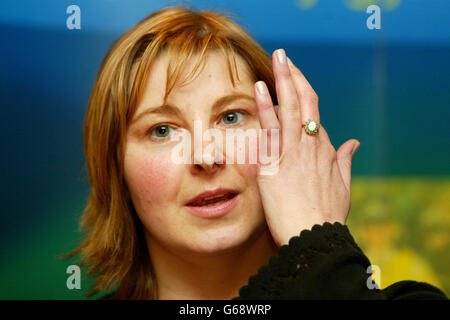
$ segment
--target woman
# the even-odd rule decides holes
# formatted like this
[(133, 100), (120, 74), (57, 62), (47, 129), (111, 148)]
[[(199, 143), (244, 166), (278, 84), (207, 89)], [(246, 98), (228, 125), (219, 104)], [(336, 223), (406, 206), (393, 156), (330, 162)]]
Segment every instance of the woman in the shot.
[[(317, 96), (301, 72), (280, 48), (273, 53), (272, 60), (256, 42), (228, 17), (212, 12), (194, 12), (186, 8), (168, 7), (152, 14), (124, 34), (112, 47), (104, 60), (93, 89), (85, 119), (84, 137), (87, 168), (92, 190), (81, 223), (87, 232), (85, 240), (72, 254), (81, 254), (82, 261), (97, 278), (93, 294), (112, 288), (109, 299), (176, 299), (285, 298), (290, 299), (353, 298), (376, 299), (407, 298), (446, 298), (440, 290), (424, 283), (401, 282), (382, 290), (375, 289), (366, 272), (371, 263), (354, 242), (345, 224), (350, 207), (351, 162), (360, 142), (354, 139), (347, 141), (336, 152), (320, 122)], [(177, 145), (174, 137), (181, 133), (194, 134), (199, 127), (227, 133), (238, 131), (268, 129), (275, 136), (278, 131), (280, 140), (270, 140), (281, 156), (269, 164), (244, 162), (236, 163), (220, 148), (196, 150), (207, 143), (197, 139), (186, 163), (174, 163), (173, 152)], [(270, 175), (261, 173), (266, 168), (275, 169)]]

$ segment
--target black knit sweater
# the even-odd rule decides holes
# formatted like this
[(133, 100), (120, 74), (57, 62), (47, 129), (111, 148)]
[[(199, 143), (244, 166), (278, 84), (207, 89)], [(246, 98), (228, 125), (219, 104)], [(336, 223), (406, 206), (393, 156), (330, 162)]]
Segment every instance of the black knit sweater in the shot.
[(373, 285), (367, 270), (371, 263), (355, 242), (349, 231), (348, 227), (337, 222), (333, 224), (328, 223), (313, 226), (311, 230), (303, 230), (299, 236), (291, 238), (288, 245), (281, 246), (278, 255), (271, 258), (268, 265), (261, 267), (256, 275), (250, 277), (248, 284), (240, 289), (239, 294), (234, 300), (253, 299), (379, 299), (383, 300), (404, 299), (447, 299), (444, 293), (437, 288), (426, 283), (413, 281), (402, 281), (395, 283), (384, 289), (380, 290), (377, 286)]

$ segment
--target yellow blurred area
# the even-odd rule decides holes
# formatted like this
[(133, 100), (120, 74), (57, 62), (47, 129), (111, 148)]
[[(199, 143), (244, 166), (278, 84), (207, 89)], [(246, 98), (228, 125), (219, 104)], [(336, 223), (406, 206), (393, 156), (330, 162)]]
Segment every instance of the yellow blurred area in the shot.
[(362, 11), (366, 10), (368, 6), (372, 5), (376, 5), (380, 6), (383, 10), (390, 11), (397, 9), (400, 4), (401, 4), (402, 0), (345, 0), (345, 2), (348, 8), (352, 10)]
[(305, 10), (309, 9), (313, 7), (317, 4), (318, 0), (296, 0), (295, 3), (299, 8)]
[(352, 206), (347, 223), (355, 240), (368, 257), (372, 264), (380, 267), (380, 287), (384, 288), (395, 282), (403, 280), (412, 280), (426, 282), (439, 287), (448, 295), (450, 294), (450, 275), (449, 271), (450, 253), (449, 247), (450, 241), (449, 233), (450, 229), (450, 178), (408, 178), (352, 177)]
[[(378, 5), (382, 10), (389, 11), (396, 10), (401, 4), (402, 0), (342, 0), (348, 9), (356, 11), (365, 11), (371, 5)], [(302, 10), (307, 10), (312, 8), (317, 5), (319, 0), (294, 0), (295, 5)], [(320, 0), (323, 1), (329, 1), (327, 0)]]

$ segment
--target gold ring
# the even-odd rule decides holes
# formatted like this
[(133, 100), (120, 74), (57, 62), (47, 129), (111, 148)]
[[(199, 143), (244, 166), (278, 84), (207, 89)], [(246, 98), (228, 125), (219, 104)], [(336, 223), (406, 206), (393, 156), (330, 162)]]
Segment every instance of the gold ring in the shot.
[(314, 120), (307, 120), (306, 123), (302, 125), (302, 128), (305, 128), (305, 132), (309, 135), (313, 135), (317, 134), (319, 130), (320, 124)]

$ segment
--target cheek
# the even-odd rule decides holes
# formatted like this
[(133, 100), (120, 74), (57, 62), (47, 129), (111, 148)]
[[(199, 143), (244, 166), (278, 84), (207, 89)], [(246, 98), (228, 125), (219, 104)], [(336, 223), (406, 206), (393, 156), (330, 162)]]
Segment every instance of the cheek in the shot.
[[(258, 160), (259, 154), (259, 146), (258, 139), (245, 139), (245, 144), (239, 147), (236, 143), (234, 146), (234, 153), (233, 151), (234, 158), (229, 155), (230, 159), (231, 159), (230, 163), (235, 166), (239, 172), (239, 175), (243, 177), (248, 185), (256, 184), (256, 178), (257, 174), (258, 166), (255, 162), (259, 161)], [(245, 155), (245, 159), (244, 163), (239, 163), (238, 154), (243, 152), (244, 151)]]
[(127, 183), (135, 206), (140, 207), (145, 210), (149, 204), (157, 205), (163, 199), (171, 196), (170, 187), (168, 181), (172, 171), (172, 167), (171, 162), (162, 157), (156, 157), (153, 155), (142, 153), (137, 153), (129, 152), (125, 158), (125, 174)]
[(240, 172), (240, 175), (244, 177), (247, 182), (251, 184), (256, 183), (257, 172), (258, 168), (256, 164), (238, 164), (237, 167)]
[(259, 189), (257, 181), (257, 172), (258, 168), (257, 165), (251, 164), (246, 164), (244, 165), (236, 165), (237, 170), (242, 178), (245, 182), (246, 188), (245, 195), (244, 193), (245, 200), (243, 203), (243, 208), (248, 214), (248, 219), (254, 222), (257, 221), (263, 221), (264, 217), (261, 197), (260, 196)]
[(246, 151), (246, 158), (248, 159), (249, 163), (245, 164), (242, 169), (245, 170), (245, 176), (253, 182), (256, 182), (256, 178), (258, 167), (258, 166), (255, 162), (259, 161), (259, 140), (258, 138), (256, 139), (250, 139), (248, 142), (248, 147)]

